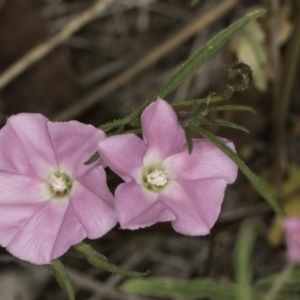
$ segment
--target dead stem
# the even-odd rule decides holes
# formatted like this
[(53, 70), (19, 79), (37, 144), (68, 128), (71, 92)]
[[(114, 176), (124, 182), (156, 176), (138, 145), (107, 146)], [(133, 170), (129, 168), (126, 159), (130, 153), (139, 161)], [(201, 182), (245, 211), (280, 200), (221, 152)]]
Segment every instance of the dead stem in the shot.
[(1, 74), (0, 75), (0, 89), (1, 89), (11, 82), (11, 81), (22, 73), (31, 66), (49, 53), (64, 41), (94, 18), (98, 14), (104, 10), (110, 5), (112, 4), (114, 0), (100, 0), (94, 5), (90, 8), (85, 11), (68, 24), (63, 30), (51, 38), (46, 42), (38, 46), (22, 57), (10, 67)]
[(270, 30), (271, 34), (270, 40), (271, 60), (271, 64), (273, 67), (272, 71), (274, 75), (272, 88), (273, 104), (273, 110), (272, 121), (274, 130), (273, 131), (273, 151), (274, 173), (274, 182), (277, 187), (277, 192), (280, 197), (281, 194), (281, 187), (282, 175), (286, 165), (286, 151), (284, 145), (284, 132), (282, 131), (278, 122), (278, 118), (281, 113), (282, 105), (282, 100), (280, 96), (281, 84), (281, 61), (279, 44), (278, 40), (279, 20), (279, 13), (280, 13), (278, 0), (270, 0), (271, 14), (271, 26)]
[(156, 62), (172, 50), (192, 36), (196, 33), (210, 25), (226, 14), (237, 2), (237, 0), (227, 0), (222, 2), (211, 10), (200, 16), (195, 20), (165, 42), (146, 54), (146, 55), (136, 62), (133, 66), (122, 73), (116, 76), (106, 83), (96, 89), (76, 104), (73, 105), (52, 118), (53, 120), (60, 121), (71, 119), (82, 113), (97, 103), (112, 92), (127, 82), (142, 71)]

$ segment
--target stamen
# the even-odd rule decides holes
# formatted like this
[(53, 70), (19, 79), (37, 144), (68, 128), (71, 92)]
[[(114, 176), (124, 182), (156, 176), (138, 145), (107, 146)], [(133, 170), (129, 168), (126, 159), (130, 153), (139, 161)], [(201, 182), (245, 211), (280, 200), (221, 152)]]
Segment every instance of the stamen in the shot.
[(148, 175), (147, 176), (147, 182), (156, 186), (164, 186), (168, 181), (167, 175), (167, 171), (159, 170), (156, 169)]
[(61, 177), (59, 177), (53, 174), (51, 174), (49, 180), (50, 178), (50, 183), (54, 192), (56, 196), (60, 196), (67, 188), (65, 180)]

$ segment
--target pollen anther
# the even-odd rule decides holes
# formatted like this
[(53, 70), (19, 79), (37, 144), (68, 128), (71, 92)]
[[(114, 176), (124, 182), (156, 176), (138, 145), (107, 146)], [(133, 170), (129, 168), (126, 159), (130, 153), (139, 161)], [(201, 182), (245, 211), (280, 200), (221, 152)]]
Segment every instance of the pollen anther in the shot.
[(67, 186), (65, 180), (61, 177), (59, 177), (53, 174), (51, 174), (49, 180), (50, 178), (50, 183), (52, 187), (53, 191), (56, 194), (54, 195), (60, 196), (67, 188)]
[(148, 175), (147, 176), (147, 182), (156, 186), (163, 186), (168, 182), (167, 171), (162, 170), (158, 170), (156, 169)]

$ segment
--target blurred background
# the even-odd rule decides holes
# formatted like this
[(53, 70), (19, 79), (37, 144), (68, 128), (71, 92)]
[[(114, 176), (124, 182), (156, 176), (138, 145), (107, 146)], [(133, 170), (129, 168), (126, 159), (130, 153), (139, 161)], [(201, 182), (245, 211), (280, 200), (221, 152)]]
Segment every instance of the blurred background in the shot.
[[(250, 65), (254, 73), (253, 82), (247, 90), (235, 93), (227, 104), (240, 104), (252, 106), (257, 114), (246, 112), (216, 112), (215, 116), (237, 123), (249, 129), (249, 134), (231, 129), (212, 127), (213, 133), (233, 140), (241, 157), (268, 185), (290, 214), (298, 215), (300, 211), (300, 117), (300, 78), (299, 65), (300, 43), (300, 4), (298, 0), (202, 0), (198, 1), (184, 0), (102, 0), (100, 6), (89, 0), (0, 0), (0, 123), (4, 126), (7, 116), (22, 112), (40, 112), (52, 120), (61, 121), (73, 119), (97, 126), (130, 113), (148, 98), (198, 49), (217, 33), (248, 12), (259, 7), (267, 8), (267, 13), (247, 26), (220, 51), (166, 99), (169, 103), (205, 97), (211, 93), (222, 93), (226, 85), (227, 71), (234, 62), (241, 61)], [(235, 283), (235, 248), (238, 230), (245, 219), (255, 217), (255, 238), (252, 245), (251, 264), (253, 281), (281, 270), (285, 263), (284, 253), (285, 249), (280, 228), (270, 208), (253, 189), (241, 173), (236, 183), (228, 188), (220, 217), (210, 235), (205, 237), (186, 237), (173, 231), (170, 224), (160, 224), (138, 231), (121, 230), (117, 227), (101, 239), (88, 242), (112, 262), (120, 266), (140, 271), (151, 270), (151, 277), (166, 276), (181, 279), (188, 279), (209, 277), (223, 284)], [(48, 300), (52, 299), (63, 300), (68, 299), (47, 270), (21, 262), (0, 248), (0, 300)], [(74, 285), (78, 300), (117, 299), (186, 299), (178, 297), (125, 294), (119, 288), (126, 279), (93, 268), (82, 259), (67, 256), (63, 258)], [(116, 178), (108, 170), (108, 177), (113, 188)], [(205, 297), (196, 299), (219, 299)], [(43, 45), (43, 54), (39, 45)]]

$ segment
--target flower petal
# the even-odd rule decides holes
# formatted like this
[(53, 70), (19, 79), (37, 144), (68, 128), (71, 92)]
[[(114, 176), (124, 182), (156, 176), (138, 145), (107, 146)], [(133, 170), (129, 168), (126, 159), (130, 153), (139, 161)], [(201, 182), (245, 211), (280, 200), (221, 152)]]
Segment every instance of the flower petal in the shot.
[(133, 134), (125, 134), (121, 135), (116, 135), (112, 137), (107, 138), (99, 143), (98, 147), (100, 155), (105, 161), (111, 169), (126, 181), (130, 181), (132, 179), (137, 177), (141, 170), (143, 166), (142, 161), (147, 148), (144, 142), (140, 138)]
[(300, 219), (298, 218), (285, 218), (283, 222), (283, 226), (285, 233), (287, 244), (287, 258), (291, 261), (298, 262), (299, 264), (300, 260)]
[[(236, 164), (225, 154), (217, 147), (210, 142), (204, 139), (198, 139), (193, 141), (193, 150), (190, 155), (186, 147), (182, 148), (179, 153), (173, 155), (165, 159), (164, 163), (168, 166), (170, 173), (170, 177), (178, 179), (189, 180), (210, 179), (208, 178), (216, 179), (221, 178), (226, 179), (228, 183), (232, 183), (236, 180), (238, 168)], [(222, 139), (223, 142), (233, 150), (235, 150), (234, 145), (226, 139)]]
[(6, 124), (0, 131), (0, 139), (1, 143), (0, 152), (0, 162), (1, 170), (3, 170), (19, 174), (26, 174), (33, 177), (38, 177), (30, 162), (29, 158), (23, 147), (21, 142), (18, 138), (16, 133), (10, 125)]
[(149, 160), (154, 160), (159, 161), (163, 159), (168, 156), (171, 152), (176, 151), (184, 145), (185, 141), (185, 135), (183, 130), (179, 124), (176, 114), (172, 107), (164, 100), (158, 99), (149, 105), (144, 111), (141, 116), (142, 124), (143, 136), (145, 143), (149, 145), (149, 148), (146, 155), (145, 162)]
[(108, 189), (105, 180), (106, 176), (102, 167), (97, 167), (84, 177), (78, 179), (74, 184), (74, 191), (72, 191), (71, 200), (71, 204), (78, 219), (87, 233), (87, 237), (93, 239), (101, 237), (114, 227), (117, 223), (117, 219), (113, 204), (114, 200), (112, 195)]
[(0, 204), (0, 216), (1, 214), (0, 223), (0, 244), (5, 248), (14, 237), (21, 229), (31, 217), (39, 211), (47, 202), (38, 202), (40, 203), (24, 204)]
[(47, 195), (46, 190), (46, 183), (38, 179), (24, 175), (14, 173), (10, 173), (5, 171), (0, 171), (0, 204), (16, 204), (41, 202), (49, 199), (51, 194)]
[(51, 254), (51, 260), (52, 260), (64, 254), (71, 246), (76, 244), (80, 242), (87, 237), (87, 233), (78, 219), (74, 211), (71, 203), (69, 203), (56, 238)]
[(97, 151), (98, 142), (105, 139), (105, 133), (101, 130), (96, 128), (91, 125), (86, 125), (73, 120), (68, 122), (49, 122), (48, 125), (49, 131), (60, 167), (70, 172), (73, 177), (79, 177), (94, 167), (99, 164), (99, 160), (92, 164), (88, 165), (83, 164)]
[(48, 130), (48, 119), (40, 114), (35, 114), (24, 113), (12, 116), (8, 120), (6, 126), (10, 128), (12, 134), (10, 138), (13, 139), (14, 138), (19, 140), (22, 148), (31, 164), (33, 168), (40, 177), (45, 179), (46, 175), (53, 170), (57, 170), (58, 165), (53, 146)]
[[(42, 264), (48, 264), (54, 258), (51, 255), (53, 249), (69, 204), (68, 198), (64, 198), (66, 199), (54, 200), (49, 201), (36, 212), (32, 217), (27, 220), (19, 231), (9, 243), (7, 247), (7, 250), (17, 257), (35, 264), (41, 265)], [(66, 248), (61, 250), (60, 256), (61, 255), (68, 250), (71, 245), (66, 242)], [(68, 240), (68, 236), (65, 236), (66, 240)]]
[(116, 200), (115, 201), (116, 211), (118, 218), (120, 224), (123, 229), (131, 229), (133, 230), (150, 226), (158, 222), (170, 221), (174, 219), (174, 215), (169, 211), (165, 205), (157, 200), (158, 195), (147, 191), (141, 186), (133, 182), (128, 183), (124, 183), (119, 185), (116, 191), (115, 196)]
[(224, 196), (224, 192), (227, 184), (225, 180), (221, 179), (208, 180), (190, 181), (180, 180), (176, 182), (170, 182), (171, 186), (161, 194), (161, 201), (172, 211), (176, 218), (172, 223), (173, 228), (178, 232), (187, 235), (195, 236), (208, 234), (216, 221), (220, 211)]

